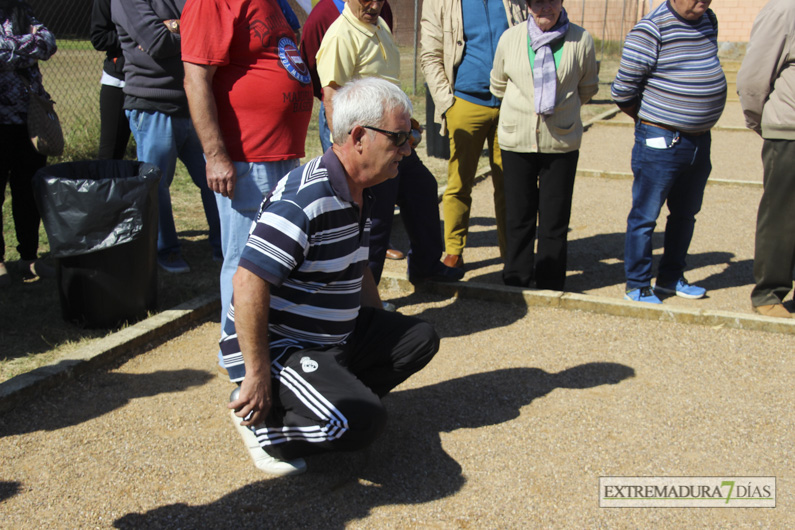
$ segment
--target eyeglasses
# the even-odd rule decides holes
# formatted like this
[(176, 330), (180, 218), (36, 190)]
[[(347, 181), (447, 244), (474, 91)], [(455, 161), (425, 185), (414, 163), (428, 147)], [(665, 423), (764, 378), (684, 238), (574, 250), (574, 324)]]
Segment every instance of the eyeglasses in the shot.
[(409, 139), (411, 135), (411, 132), (398, 131), (398, 132), (389, 131), (374, 127), (370, 126), (361, 126), (364, 128), (376, 131), (388, 136), (393, 143), (397, 147), (402, 147)]

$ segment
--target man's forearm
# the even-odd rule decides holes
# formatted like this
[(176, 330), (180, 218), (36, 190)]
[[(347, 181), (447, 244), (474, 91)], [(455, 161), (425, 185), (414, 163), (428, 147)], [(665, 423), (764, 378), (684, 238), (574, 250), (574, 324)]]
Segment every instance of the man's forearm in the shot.
[(244, 268), (238, 268), (233, 280), (235, 316), (235, 328), (241, 353), (244, 361), (246, 372), (237, 401), (232, 402), (229, 406), (237, 410), (240, 417), (249, 417), (248, 421), (243, 422), (244, 425), (254, 425), (264, 421), (268, 414), (272, 403), (271, 390), (269, 341), (268, 332), (269, 302), (269, 286), (266, 281)]
[(184, 62), (185, 78), (184, 85), (194, 126), (202, 146), (206, 159), (207, 166), (206, 173), (208, 185), (211, 190), (225, 197), (233, 198), (236, 181), (235, 169), (224, 142), (218, 118), (217, 108), (212, 89), (212, 81), (216, 71), (216, 66), (201, 65)]
[(212, 80), (216, 70), (215, 66), (200, 65), (184, 62), (184, 68), (185, 72), (184, 85), (189, 105), (192, 120), (206, 156), (215, 156), (221, 153), (226, 155), (227, 151), (222, 136), (218, 119), (217, 109), (212, 88)]

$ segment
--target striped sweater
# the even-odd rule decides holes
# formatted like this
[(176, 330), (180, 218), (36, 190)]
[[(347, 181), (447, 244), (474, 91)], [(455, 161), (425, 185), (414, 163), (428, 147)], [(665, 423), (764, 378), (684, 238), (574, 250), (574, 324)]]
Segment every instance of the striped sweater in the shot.
[(621, 108), (639, 104), (638, 118), (666, 125), (685, 132), (700, 132), (710, 129), (718, 120), (724, 109), (727, 91), (727, 83), (717, 55), (717, 19), (710, 9), (698, 21), (687, 21), (674, 12), (666, 1), (635, 25), (627, 37), (618, 73), (612, 87), (612, 97)]

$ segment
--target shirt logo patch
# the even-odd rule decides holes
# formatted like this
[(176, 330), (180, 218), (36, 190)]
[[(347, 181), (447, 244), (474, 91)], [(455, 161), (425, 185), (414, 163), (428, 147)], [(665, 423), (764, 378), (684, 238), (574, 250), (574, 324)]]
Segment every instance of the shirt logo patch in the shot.
[(315, 372), (318, 368), (318, 363), (308, 357), (303, 357), (300, 361), (303, 372), (308, 373)]
[(300, 53), (293, 40), (287, 37), (282, 37), (278, 43), (278, 52), (281, 64), (289, 74), (301, 83), (305, 85), (309, 84), (311, 80), (308, 68), (301, 57)]

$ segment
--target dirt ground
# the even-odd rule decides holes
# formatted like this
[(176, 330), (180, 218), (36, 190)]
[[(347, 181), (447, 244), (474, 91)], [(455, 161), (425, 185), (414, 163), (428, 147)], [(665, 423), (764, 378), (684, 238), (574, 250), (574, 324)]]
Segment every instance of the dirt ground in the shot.
[[(442, 339), (441, 351), (428, 367), (384, 398), (390, 417), (386, 433), (366, 451), (310, 457), (306, 476), (271, 479), (254, 468), (223, 407), (233, 386), (214, 369), (218, 322), (203, 324), (140, 355), (68, 383), (0, 418), (0, 519), (4, 528), (399, 528), (744, 527), (785, 528), (793, 525), (794, 438), (791, 348), (777, 334), (708, 328), (479, 301), (386, 293), (403, 311), (433, 322)], [(777, 509), (603, 509), (598, 504), (599, 476), (777, 476)]]
[[(214, 368), (218, 322), (208, 322), (91, 374), (76, 378), (0, 417), (0, 527), (7, 528), (344, 528), (625, 528), (744, 527), (783, 528), (795, 526), (795, 442), (792, 335), (707, 327), (387, 290), (383, 295), (405, 312), (433, 322), (442, 339), (440, 352), (428, 367), (384, 398), (390, 417), (386, 433), (367, 451), (310, 457), (306, 476), (273, 480), (255, 469), (232, 426), (224, 405), (233, 386)], [(692, 245), (689, 278), (710, 288), (710, 297), (701, 301), (664, 299), (664, 307), (694, 307), (749, 313), (754, 216), (761, 190), (742, 186), (709, 186)], [(620, 298), (624, 292), (621, 253), (630, 186), (629, 181), (585, 178), (577, 180), (570, 238), (568, 289), (601, 297)], [(600, 476), (776, 476), (776, 509), (603, 509), (597, 502)], [(495, 240), (489, 180), (477, 186), (465, 280), (500, 284), (500, 262)], [(749, 137), (747, 151), (715, 140), (712, 157), (758, 157)], [(618, 141), (602, 126), (594, 149), (608, 149)], [(388, 272), (403, 272), (405, 262), (388, 262)], [(655, 237), (655, 253), (659, 256), (661, 240)]]

